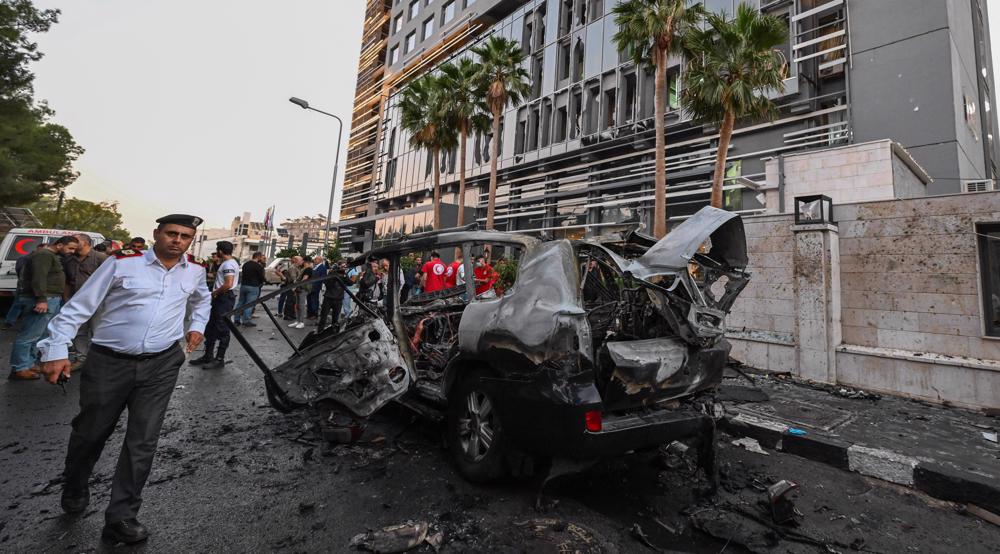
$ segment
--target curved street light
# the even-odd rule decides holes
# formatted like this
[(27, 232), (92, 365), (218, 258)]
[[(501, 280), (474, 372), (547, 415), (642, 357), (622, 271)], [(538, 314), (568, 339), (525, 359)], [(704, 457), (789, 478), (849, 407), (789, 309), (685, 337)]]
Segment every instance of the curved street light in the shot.
[(303, 109), (310, 110), (329, 116), (337, 120), (338, 124), (337, 142), (334, 167), (325, 230), (322, 255), (325, 257), (327, 248), (329, 243), (329, 234), (332, 215), (332, 209), (334, 201), (337, 177), (337, 173), (339, 165), (339, 152), (341, 147), (341, 143), (343, 127), (343, 122), (339, 116), (311, 107), (306, 100), (295, 97), (290, 97), (289, 101)]

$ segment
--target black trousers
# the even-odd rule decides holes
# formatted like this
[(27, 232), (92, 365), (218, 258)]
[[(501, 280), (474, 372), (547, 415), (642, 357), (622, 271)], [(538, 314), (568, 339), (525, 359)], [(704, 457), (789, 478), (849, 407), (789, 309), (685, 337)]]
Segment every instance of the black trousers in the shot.
[(341, 312), (342, 312), (344, 295), (342, 294), (337, 297), (324, 296), (320, 312), (317, 330), (323, 330), (327, 315), (331, 315), (331, 325), (335, 327), (338, 323)]
[(205, 356), (212, 356), (216, 343), (218, 343), (218, 351), (215, 357), (223, 360), (230, 341), (230, 328), (226, 325), (223, 315), (233, 310), (235, 306), (236, 296), (234, 292), (225, 292), (212, 300), (211, 313), (205, 334)]
[(112, 483), (111, 499), (105, 513), (106, 522), (111, 523), (136, 517), (142, 503), (141, 494), (151, 468), (163, 419), (185, 355), (178, 344), (154, 357), (141, 360), (117, 358), (105, 348), (93, 344), (80, 375), (80, 413), (73, 419), (64, 472), (65, 486), (77, 491), (85, 489), (93, 469), (124, 410), (129, 409), (125, 436)]

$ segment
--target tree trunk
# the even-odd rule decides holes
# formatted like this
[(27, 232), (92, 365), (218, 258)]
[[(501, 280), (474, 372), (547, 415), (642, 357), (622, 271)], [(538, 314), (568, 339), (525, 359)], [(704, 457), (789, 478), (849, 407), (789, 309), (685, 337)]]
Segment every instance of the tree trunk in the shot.
[(440, 218), (441, 214), (440, 205), (440, 163), (439, 161), (440, 149), (435, 147), (433, 150), (434, 176), (433, 205), (433, 230), (441, 230), (441, 223)]
[(466, 170), (467, 129), (463, 128), (460, 132), (459, 169), (460, 173), (459, 178), (458, 206), (457, 225), (460, 227), (464, 225), (464, 206), (466, 190), (465, 176)]
[(664, 49), (658, 49), (654, 51), (655, 65), (655, 89), (654, 93), (655, 117), (654, 127), (655, 131), (655, 178), (654, 182), (655, 194), (653, 219), (654, 223), (653, 236), (658, 240), (667, 234), (666, 201), (665, 139), (664, 122), (666, 108), (666, 76), (668, 51)]
[(710, 206), (717, 208), (722, 208), (723, 198), (723, 184), (725, 176), (726, 165), (728, 149), (730, 143), (734, 125), (735, 117), (732, 111), (727, 111), (722, 122), (715, 169), (712, 184)]
[(498, 109), (493, 111), (492, 131), (493, 135), (491, 143), (490, 177), (489, 184), (486, 223), (486, 230), (494, 230), (495, 202), (497, 184), (497, 171), (500, 136), (499, 138), (501, 113)]

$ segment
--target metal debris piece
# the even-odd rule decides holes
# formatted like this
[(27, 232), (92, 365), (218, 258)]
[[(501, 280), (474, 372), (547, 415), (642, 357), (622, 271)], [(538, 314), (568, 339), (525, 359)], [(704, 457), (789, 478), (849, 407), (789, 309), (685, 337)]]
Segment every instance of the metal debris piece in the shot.
[(772, 517), (775, 523), (782, 524), (793, 522), (799, 513), (795, 508), (791, 493), (799, 488), (798, 484), (787, 480), (782, 480), (767, 488)]
[(353, 537), (350, 542), (350, 546), (374, 552), (387, 554), (404, 552), (420, 545), (426, 541), (429, 527), (428, 523), (409, 521), (405, 523), (359, 534)]
[(769, 455), (760, 445), (756, 439), (744, 437), (733, 441), (731, 444), (744, 448), (746, 450), (764, 455)]
[(634, 523), (630, 530), (630, 534), (645, 546), (654, 551), (658, 552), (661, 550), (655, 546), (645, 534), (641, 527), (638, 523)]
[(966, 504), (966, 512), (992, 524), (1000, 527), (1000, 515), (999, 515), (973, 504)]
[(998, 443), (998, 432), (981, 432), (983, 438), (993, 443)]

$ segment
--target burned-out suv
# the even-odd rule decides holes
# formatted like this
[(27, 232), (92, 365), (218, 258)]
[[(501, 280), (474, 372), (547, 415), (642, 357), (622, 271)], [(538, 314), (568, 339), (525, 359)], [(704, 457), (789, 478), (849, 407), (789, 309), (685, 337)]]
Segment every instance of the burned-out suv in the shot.
[[(715, 423), (700, 399), (720, 382), (730, 347), (723, 336), (725, 316), (748, 280), (745, 230), (738, 214), (705, 207), (658, 241), (634, 233), (576, 241), (562, 239), (543, 241), (524, 234), (462, 230), (429, 233), (369, 252), (364, 257), (389, 260), (387, 295), (380, 305), (367, 305), (343, 326), (308, 335), (288, 362), (270, 370), (251, 352), (265, 372), (270, 401), (278, 409), (329, 401), (361, 418), (393, 401), (446, 418), (449, 445), (459, 470), (468, 480), (483, 481), (502, 476), (517, 460), (545, 458), (591, 459), (611, 456), (679, 439), (702, 438), (702, 462), (711, 463)], [(471, 278), (462, 285), (427, 294), (404, 293), (401, 264), (407, 256), (437, 251), (449, 258), (458, 248), (464, 255), (464, 275), (474, 276), (476, 255), (486, 248), (516, 269), (516, 278), (501, 294), (476, 295), (477, 282)]]

